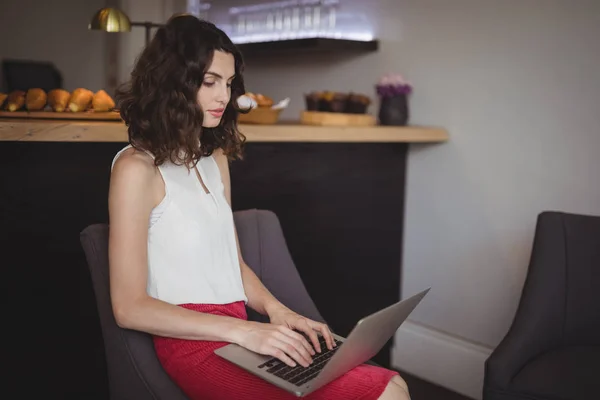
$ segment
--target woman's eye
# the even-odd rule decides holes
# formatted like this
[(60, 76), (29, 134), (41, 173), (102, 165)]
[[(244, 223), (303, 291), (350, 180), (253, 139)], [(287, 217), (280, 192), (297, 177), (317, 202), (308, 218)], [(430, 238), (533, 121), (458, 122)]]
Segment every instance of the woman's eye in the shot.
[(216, 82), (205, 82), (207, 81), (203, 82), (203, 85), (208, 87), (212, 87), (215, 83)]

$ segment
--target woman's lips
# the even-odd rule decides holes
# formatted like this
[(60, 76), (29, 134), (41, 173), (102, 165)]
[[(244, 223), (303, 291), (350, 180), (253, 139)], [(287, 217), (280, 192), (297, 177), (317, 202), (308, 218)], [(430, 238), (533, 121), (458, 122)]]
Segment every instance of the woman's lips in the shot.
[(214, 117), (218, 118), (222, 116), (224, 112), (224, 109), (216, 109), (212, 110), (208, 110), (209, 113)]

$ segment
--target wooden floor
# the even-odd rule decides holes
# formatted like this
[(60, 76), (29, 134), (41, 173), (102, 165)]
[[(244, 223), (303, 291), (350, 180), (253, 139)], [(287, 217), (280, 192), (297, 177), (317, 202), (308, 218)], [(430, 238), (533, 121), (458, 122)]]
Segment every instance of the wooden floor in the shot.
[(401, 371), (399, 371), (401, 375), (407, 383), (410, 391), (411, 400), (472, 400), (471, 398), (461, 395), (411, 375)]

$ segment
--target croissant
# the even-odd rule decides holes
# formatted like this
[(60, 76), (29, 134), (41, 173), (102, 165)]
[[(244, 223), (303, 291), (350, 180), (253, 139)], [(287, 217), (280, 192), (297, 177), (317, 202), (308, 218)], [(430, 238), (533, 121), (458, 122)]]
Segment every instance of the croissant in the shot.
[(16, 111), (20, 109), (24, 106), (25, 102), (25, 92), (20, 90), (16, 90), (9, 93), (6, 102), (6, 108), (10, 111)]
[(55, 112), (63, 112), (67, 107), (68, 102), (71, 94), (67, 91), (62, 89), (52, 89), (48, 94), (48, 103)]
[(262, 94), (257, 94), (250, 92), (245, 93), (245, 95), (256, 101), (258, 107), (271, 107), (273, 104), (273, 100), (269, 97)]
[(111, 97), (103, 90), (100, 90), (94, 94), (92, 100), (92, 106), (95, 112), (105, 112), (110, 110), (115, 107), (115, 103)]
[(269, 97), (262, 94), (256, 94), (256, 100), (259, 107), (271, 107), (273, 104), (273, 100)]
[(90, 105), (92, 101), (93, 96), (93, 92), (87, 89), (82, 88), (78, 88), (73, 91), (70, 98), (68, 105), (68, 109), (73, 112), (82, 112), (86, 110)]
[(38, 88), (32, 88), (27, 91), (26, 98), (26, 108), (30, 111), (42, 110), (46, 106), (47, 100), (47, 96), (46, 92), (42, 89)]

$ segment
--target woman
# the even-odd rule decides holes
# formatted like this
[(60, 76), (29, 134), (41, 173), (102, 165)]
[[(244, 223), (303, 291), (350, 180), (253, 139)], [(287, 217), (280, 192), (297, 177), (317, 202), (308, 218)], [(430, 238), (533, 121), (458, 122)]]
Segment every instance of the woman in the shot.
[[(245, 92), (242, 74), (243, 67), (241, 55), (226, 35), (212, 24), (188, 15), (182, 15), (170, 19), (157, 33), (137, 61), (128, 84), (118, 94), (122, 116), (128, 127), (130, 145), (119, 152), (114, 158), (109, 194), (110, 232), (109, 246), (110, 282), (113, 310), (120, 327), (152, 333), (158, 357), (166, 372), (191, 399), (292, 399), (292, 395), (215, 355), (214, 350), (229, 343), (235, 343), (255, 352), (276, 357), (291, 366), (309, 366), (314, 355), (320, 351), (317, 333), (324, 337), (329, 348), (334, 345), (328, 326), (299, 315), (287, 308), (271, 295), (241, 257), (231, 209), (229, 160), (240, 156), (244, 138), (236, 128), (237, 98)], [(407, 386), (395, 372), (372, 366), (361, 365), (311, 395), (309, 399), (408, 399)], [(246, 305), (270, 318), (270, 323), (248, 322), (245, 310)], [(297, 332), (308, 334), (310, 342)]]

